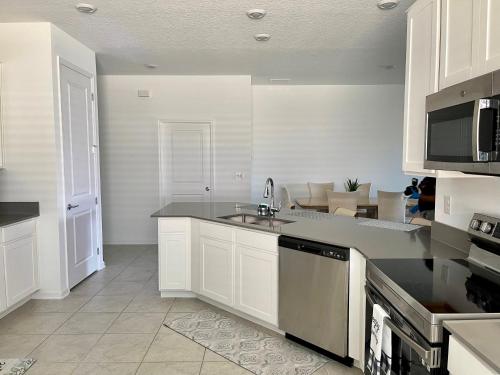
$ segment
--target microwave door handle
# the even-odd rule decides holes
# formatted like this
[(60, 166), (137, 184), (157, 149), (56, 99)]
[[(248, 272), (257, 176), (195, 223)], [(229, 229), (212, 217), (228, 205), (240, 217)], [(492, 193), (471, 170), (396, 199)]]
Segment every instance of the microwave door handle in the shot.
[(475, 101), (474, 108), (473, 120), (472, 139), (472, 156), (474, 162), (487, 162), (489, 159), (489, 152), (481, 151), (480, 146), (480, 135), (481, 115), (481, 111), (485, 109), (494, 109), (498, 110), (500, 101), (495, 99), (479, 99)]

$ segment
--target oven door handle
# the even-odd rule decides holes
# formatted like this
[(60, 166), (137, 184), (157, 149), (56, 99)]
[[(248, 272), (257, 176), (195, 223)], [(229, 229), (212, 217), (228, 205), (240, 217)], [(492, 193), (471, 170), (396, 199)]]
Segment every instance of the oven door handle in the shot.
[[(390, 317), (384, 317), (384, 324), (388, 326), (390, 330), (404, 342), (408, 345), (423, 359), (430, 368), (440, 368), (440, 360), (441, 352), (440, 348), (434, 348), (432, 347), (428, 350), (419, 344), (403, 331), (393, 323)], [(370, 296), (368, 287), (365, 286), (366, 297), (373, 306), (375, 303), (371, 296)]]

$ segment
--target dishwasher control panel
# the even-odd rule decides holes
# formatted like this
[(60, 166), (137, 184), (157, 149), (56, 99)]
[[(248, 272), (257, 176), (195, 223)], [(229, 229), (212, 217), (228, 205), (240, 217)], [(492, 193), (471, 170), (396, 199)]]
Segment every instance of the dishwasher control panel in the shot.
[(348, 261), (350, 252), (348, 248), (301, 239), (285, 236), (280, 236), (278, 241), (279, 247), (309, 253), (313, 255), (321, 256), (334, 259), (341, 261)]

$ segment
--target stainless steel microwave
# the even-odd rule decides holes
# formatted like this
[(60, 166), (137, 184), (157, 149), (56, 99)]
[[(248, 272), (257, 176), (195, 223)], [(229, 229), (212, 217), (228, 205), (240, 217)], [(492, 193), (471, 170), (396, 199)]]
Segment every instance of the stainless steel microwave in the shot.
[(426, 141), (424, 167), (430, 169), (458, 171), (476, 174), (500, 175), (500, 124), (499, 119), (500, 97), (500, 70), (444, 89), (434, 94), (427, 96), (426, 101), (427, 122), (426, 131)]

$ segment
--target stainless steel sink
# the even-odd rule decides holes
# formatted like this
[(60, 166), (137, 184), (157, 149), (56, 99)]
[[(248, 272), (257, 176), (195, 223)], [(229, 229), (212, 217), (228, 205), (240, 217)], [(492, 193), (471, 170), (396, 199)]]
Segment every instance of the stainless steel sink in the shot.
[(261, 226), (265, 226), (274, 227), (295, 222), (288, 220), (280, 219), (272, 217), (265, 216), (261, 216), (250, 214), (235, 214), (233, 215), (223, 216), (218, 218), (241, 223), (257, 225)]

